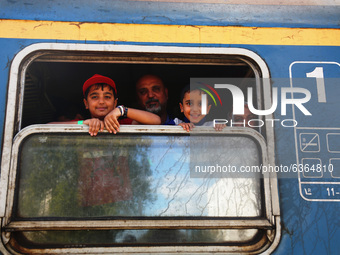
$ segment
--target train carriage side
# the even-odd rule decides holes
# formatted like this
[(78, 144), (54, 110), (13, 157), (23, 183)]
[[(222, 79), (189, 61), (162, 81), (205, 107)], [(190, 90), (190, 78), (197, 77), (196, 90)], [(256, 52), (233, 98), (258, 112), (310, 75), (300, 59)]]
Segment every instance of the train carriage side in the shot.
[[(337, 1), (287, 1), (285, 6), (264, 0), (248, 4), (238, 1), (124, 1), (39, 1), (0, 2), (0, 78), (1, 165), (0, 176), (0, 227), (1, 231), (0, 254), (95, 254), (116, 253), (255, 254), (335, 254), (339, 251), (340, 151), (339, 85), (340, 71), (340, 36), (339, 27), (340, 5)], [(211, 120), (225, 121), (228, 126), (219, 132), (210, 127), (196, 127), (190, 134), (177, 126), (123, 126), (116, 136), (105, 131), (94, 138), (87, 135), (88, 129), (85, 125), (53, 125), (48, 123), (72, 108), (85, 115), (81, 87), (84, 81), (96, 72), (113, 78), (117, 85), (120, 103), (138, 108), (134, 93), (136, 80), (143, 74), (152, 73), (161, 76), (169, 91), (168, 109), (176, 116), (181, 116), (178, 108), (178, 96), (185, 85), (199, 80), (212, 100)], [(246, 100), (258, 118), (247, 123), (253, 128), (233, 126), (229, 115)]]

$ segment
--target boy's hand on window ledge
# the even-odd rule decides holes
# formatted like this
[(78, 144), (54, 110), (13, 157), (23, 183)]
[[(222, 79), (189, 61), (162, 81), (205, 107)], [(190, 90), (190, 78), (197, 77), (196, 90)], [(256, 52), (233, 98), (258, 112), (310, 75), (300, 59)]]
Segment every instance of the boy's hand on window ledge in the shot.
[(105, 128), (111, 133), (117, 134), (116, 133), (120, 131), (119, 130), (120, 125), (118, 121), (118, 118), (122, 115), (121, 111), (117, 108), (115, 108), (109, 113), (105, 116), (104, 121)]
[(194, 124), (190, 123), (179, 123), (178, 125), (182, 126), (185, 131), (189, 132), (190, 131), (195, 127)]
[(216, 124), (214, 128), (215, 128), (216, 131), (222, 131), (226, 126), (226, 124)]
[(104, 122), (96, 118), (91, 118), (93, 119), (88, 119), (83, 122), (85, 124), (89, 126), (89, 133), (91, 136), (95, 136), (97, 135), (99, 131), (103, 131), (104, 129)]

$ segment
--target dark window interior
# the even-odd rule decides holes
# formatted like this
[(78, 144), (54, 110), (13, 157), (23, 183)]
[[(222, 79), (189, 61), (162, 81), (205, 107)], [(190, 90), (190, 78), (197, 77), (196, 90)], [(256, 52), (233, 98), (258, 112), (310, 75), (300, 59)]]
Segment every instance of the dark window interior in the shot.
[[(134, 61), (123, 60), (127, 63), (100, 63), (93, 61), (70, 61), (50, 59), (38, 59), (31, 63), (26, 72), (24, 99), (21, 129), (32, 124), (47, 123), (53, 121), (57, 121), (62, 115), (68, 119), (74, 119), (75, 114), (79, 113), (85, 117), (89, 116), (83, 105), (82, 84), (94, 74), (99, 74), (110, 77), (115, 81), (118, 92), (118, 104), (123, 104), (129, 107), (138, 108), (135, 93), (135, 84), (139, 77), (145, 74), (154, 74), (160, 76), (167, 87), (169, 92), (168, 111), (176, 117), (181, 117), (179, 114), (179, 96), (181, 91), (184, 86), (190, 83), (190, 78), (203, 77), (217, 77), (250, 78), (254, 77), (254, 73), (250, 66), (240, 60), (223, 60), (222, 63), (184, 63), (172, 63), (168, 64), (166, 58), (159, 63), (140, 63)], [(214, 110), (212, 108), (211, 117), (213, 117)], [(225, 116), (217, 116), (221, 118), (226, 118), (227, 112)], [(221, 60), (213, 60), (213, 62), (221, 62)], [(196, 58), (195, 62), (200, 62)], [(246, 87), (242, 89), (246, 91)], [(227, 100), (231, 104), (231, 100)]]

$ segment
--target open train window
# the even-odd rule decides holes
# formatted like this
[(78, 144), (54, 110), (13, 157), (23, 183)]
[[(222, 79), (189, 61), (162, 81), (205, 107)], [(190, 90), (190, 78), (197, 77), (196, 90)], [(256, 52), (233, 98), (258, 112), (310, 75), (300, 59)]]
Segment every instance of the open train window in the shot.
[[(203, 252), (260, 252), (269, 249), (279, 234), (279, 213), (275, 178), (263, 178), (262, 173), (255, 173), (251, 177), (209, 178), (203, 168), (209, 166), (245, 165), (260, 166), (274, 163), (272, 129), (267, 127), (259, 132), (246, 128), (225, 128), (221, 133), (205, 127), (200, 128), (192, 135), (175, 126), (124, 126), (116, 136), (106, 132), (95, 138), (89, 136), (85, 127), (76, 125), (44, 125), (75, 109), (75, 113), (87, 114), (83, 112), (81, 87), (84, 81), (95, 73), (112, 77), (117, 85), (120, 103), (135, 107), (134, 83), (142, 74), (151, 73), (161, 76), (169, 91), (168, 108), (176, 113), (179, 92), (194, 77), (199, 77), (268, 78), (268, 71), (257, 55), (242, 49), (215, 49), (215, 51), (191, 48), (153, 47), (128, 47), (92, 45), (37, 44), (25, 49), (13, 64), (8, 97), (18, 103), (12, 109), (7, 106), (6, 125), (3, 152), (2, 173), (9, 173), (8, 184), (7, 201), (2, 229), (9, 249), (25, 253), (54, 253), (60, 251), (68, 253), (138, 252), (175, 253), (179, 250), (186, 253)], [(244, 91), (249, 86), (253, 86), (256, 105), (259, 110), (266, 104), (261, 96), (267, 93), (260, 82), (240, 88)], [(206, 174), (200, 176), (192, 173), (197, 168)]]
[[(46, 123), (56, 121), (61, 118), (73, 119), (76, 113), (86, 116), (88, 114), (85, 110), (83, 101), (82, 88), (83, 83), (94, 74), (100, 74), (112, 78), (117, 85), (119, 103), (132, 107), (138, 108), (136, 101), (135, 84), (142, 75), (151, 74), (159, 76), (163, 81), (169, 92), (168, 111), (173, 117), (179, 117), (179, 98), (183, 87), (190, 83), (190, 78), (224, 78), (228, 77), (245, 81), (255, 78), (259, 71), (243, 60), (236, 58), (216, 56), (212, 58), (204, 55), (199, 57), (191, 54), (167, 54), (167, 58), (160, 54), (155, 54), (151, 56), (147, 54), (128, 54), (118, 53), (92, 56), (77, 54), (73, 56), (63, 54), (49, 53), (35, 59), (28, 67), (25, 73), (25, 86), (23, 90), (22, 111), (18, 117), (19, 130), (29, 125)], [(249, 86), (253, 87), (256, 100), (256, 85), (245, 82), (238, 82), (245, 95)], [(226, 119), (231, 106), (231, 99), (225, 98), (224, 102), (230, 105), (225, 108), (226, 112), (224, 116)], [(256, 108), (261, 101), (254, 100)], [(211, 112), (214, 114), (214, 107)]]

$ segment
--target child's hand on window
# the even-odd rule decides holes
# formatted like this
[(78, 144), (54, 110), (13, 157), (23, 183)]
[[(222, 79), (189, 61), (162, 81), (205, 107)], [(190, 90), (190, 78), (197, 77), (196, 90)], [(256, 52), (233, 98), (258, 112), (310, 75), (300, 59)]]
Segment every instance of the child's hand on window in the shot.
[(104, 129), (104, 122), (96, 118), (91, 118), (93, 119), (88, 119), (83, 122), (85, 124), (89, 126), (89, 133), (91, 136), (95, 136), (97, 135), (99, 131), (103, 131)]
[(185, 131), (189, 132), (190, 131), (195, 127), (193, 123), (179, 123), (178, 125), (182, 126)]
[(214, 127), (216, 131), (222, 131), (224, 127), (225, 129), (226, 125), (227, 124), (215, 124), (215, 127)]
[(111, 133), (117, 134), (116, 133), (120, 131), (119, 130), (120, 125), (118, 121), (118, 119), (122, 114), (120, 110), (117, 107), (114, 109), (109, 113), (105, 116), (104, 120), (105, 128)]

